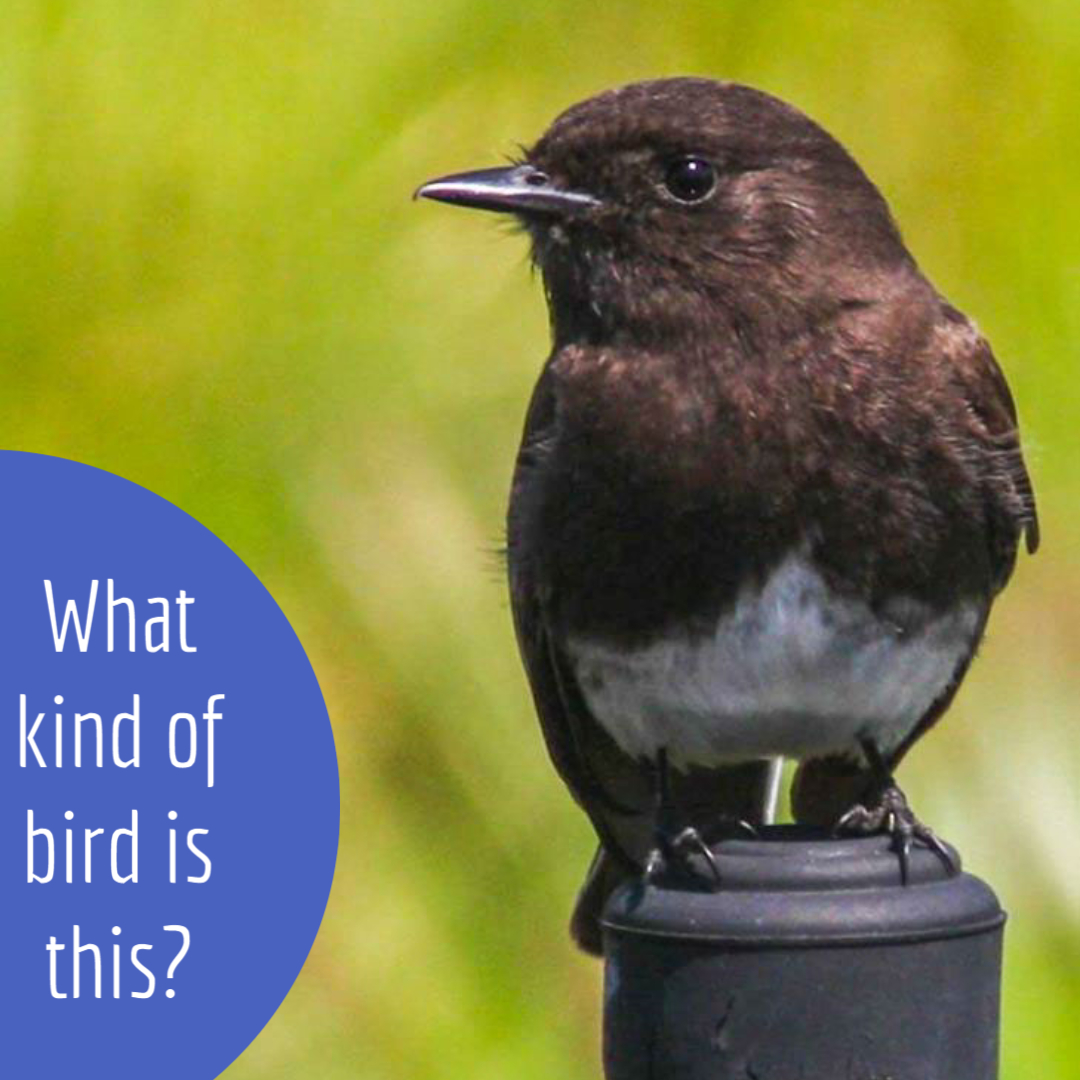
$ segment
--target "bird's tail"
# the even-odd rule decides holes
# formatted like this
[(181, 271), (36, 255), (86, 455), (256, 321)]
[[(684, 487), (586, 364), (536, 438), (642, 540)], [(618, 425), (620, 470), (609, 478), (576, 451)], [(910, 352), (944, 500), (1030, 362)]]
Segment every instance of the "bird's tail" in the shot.
[(606, 853), (603, 846), (599, 846), (588, 869), (584, 883), (580, 891), (571, 917), (570, 930), (572, 938), (581, 949), (594, 956), (602, 956), (603, 952), (601, 925), (601, 916), (608, 899), (618, 886), (628, 879), (630, 872), (623, 863)]

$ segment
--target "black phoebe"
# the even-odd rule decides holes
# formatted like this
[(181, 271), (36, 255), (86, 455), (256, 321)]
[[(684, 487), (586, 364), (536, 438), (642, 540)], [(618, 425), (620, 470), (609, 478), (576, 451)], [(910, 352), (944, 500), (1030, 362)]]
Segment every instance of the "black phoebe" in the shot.
[(1039, 530), (1010, 393), (988, 345), (970, 321), (941, 297), (908, 254), (882, 196), (839, 143), (797, 109), (739, 84), (680, 78), (628, 85), (573, 106), (515, 165), (444, 177), (419, 188), (425, 198), (514, 214), (526, 227), (547, 292), (554, 343), (529, 406), (507, 516), (509, 582), (518, 639), (551, 758), (600, 835), (600, 847), (571, 924), (578, 942), (599, 950), (598, 913), (610, 889), (628, 875), (709, 856), (706, 844), (737, 822), (760, 822), (775, 758), (799, 759), (792, 799), (798, 821), (894, 834), (904, 869), (913, 838), (937, 846), (891, 779), (896, 763), (947, 708), (972, 658), (994, 598), (1013, 570), (1020, 535), (1034, 552)]

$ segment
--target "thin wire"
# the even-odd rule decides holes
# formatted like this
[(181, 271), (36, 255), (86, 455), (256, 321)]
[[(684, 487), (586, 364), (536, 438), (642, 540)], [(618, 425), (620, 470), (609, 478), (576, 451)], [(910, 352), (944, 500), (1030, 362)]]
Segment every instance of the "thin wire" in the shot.
[(769, 768), (767, 777), (762, 819), (764, 824), (769, 825), (775, 822), (780, 792), (784, 761), (783, 757), (776, 757), (769, 760)]

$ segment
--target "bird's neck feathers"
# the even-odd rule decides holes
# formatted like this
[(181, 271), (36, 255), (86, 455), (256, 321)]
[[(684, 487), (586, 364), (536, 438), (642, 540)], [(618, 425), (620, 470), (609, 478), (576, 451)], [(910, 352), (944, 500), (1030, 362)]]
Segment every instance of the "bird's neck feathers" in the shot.
[(653, 253), (621, 252), (579, 237), (571, 241), (555, 233), (534, 245), (534, 256), (544, 279), (555, 350), (571, 345), (655, 350), (678, 350), (708, 342), (737, 361), (742, 357), (766, 354), (779, 358), (791, 347), (854, 318), (865, 318), (870, 308), (878, 309), (873, 321), (888, 320), (888, 310), (894, 303), (933, 302), (935, 293), (911, 262), (880, 266), (832, 264), (827, 280), (820, 263), (796, 254), (769, 267), (766, 274), (738, 254), (718, 250), (703, 256), (712, 261), (707, 273), (700, 264), (701, 253), (675, 254), (659, 261)]

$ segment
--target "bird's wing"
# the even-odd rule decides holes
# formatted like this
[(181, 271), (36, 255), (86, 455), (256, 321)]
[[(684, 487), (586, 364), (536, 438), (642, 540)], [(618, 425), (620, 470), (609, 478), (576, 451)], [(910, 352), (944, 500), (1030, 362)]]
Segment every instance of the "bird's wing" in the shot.
[[(989, 573), (989, 599), (1006, 585), (1014, 567), (1020, 539), (1024, 537), (1028, 553), (1034, 553), (1039, 545), (1039, 527), (1033, 488), (1022, 455), (1015, 403), (989, 345), (966, 317), (946, 305), (944, 320), (938, 327), (933, 347), (941, 350), (950, 362), (948, 370), (970, 416), (970, 433), (986, 452), (979, 455)], [(805, 760), (797, 770), (792, 790), (793, 813), (800, 822), (829, 825), (866, 794), (874, 776), (864, 762), (846, 754)], [(890, 755), (889, 764), (892, 769), (948, 709), (974, 657), (974, 644), (970, 653), (961, 660), (950, 681), (898, 748)], [(977, 643), (981, 638), (989, 608), (988, 602), (972, 640)]]
[(954, 371), (975, 425), (975, 431), (990, 452), (985, 459), (990, 463), (984, 481), (989, 539), (998, 590), (1004, 586), (1012, 571), (1020, 536), (1024, 536), (1028, 553), (1035, 553), (1039, 544), (1039, 527), (1033, 487), (1022, 455), (1016, 408), (1010, 390), (987, 342), (963, 316), (948, 309), (954, 316), (946, 332), (946, 346), (952, 355)]
[[(585, 700), (560, 636), (555, 615), (559, 601), (550, 584), (538, 579), (533, 558), (524, 541), (524, 525), (535, 490), (535, 473), (552, 447), (557, 420), (551, 374), (546, 370), (535, 389), (527, 415), (523, 440), (516, 465), (510, 503), (507, 552), (511, 603), (517, 638), (547, 748), (558, 773), (591, 820), (605, 850), (626, 873), (640, 868), (655, 844), (656, 783), (652, 763), (635, 759), (623, 752), (593, 716)], [(708, 836), (711, 825), (734, 818), (760, 823), (768, 799), (770, 763), (757, 761), (728, 767), (674, 771), (669, 778), (675, 810)]]
[[(943, 347), (952, 362), (951, 368), (973, 422), (972, 434), (984, 444), (982, 487), (992, 592), (1002, 590), (1014, 569), (1020, 539), (1024, 536), (1027, 553), (1034, 554), (1040, 541), (1036, 504), (1032, 485), (1022, 454), (1017, 414), (1012, 395), (987, 341), (961, 313), (946, 307), (947, 323), (942, 332)], [(895, 765), (948, 708), (972, 660), (974, 651), (959, 664), (953, 679), (893, 755), (891, 764)], [(988, 605), (974, 639), (980, 641), (989, 609)]]
[(590, 714), (564, 648), (556, 637), (551, 610), (556, 599), (535, 574), (535, 562), (524, 543), (522, 518), (527, 515), (530, 481), (549, 450), (556, 421), (551, 371), (545, 369), (534, 391), (526, 417), (525, 430), (514, 473), (508, 519), (507, 557), (511, 604), (518, 643), (549, 755), (560, 777), (589, 816), (605, 849), (629, 870), (641, 865), (651, 837), (651, 781), (646, 767), (625, 755)]

